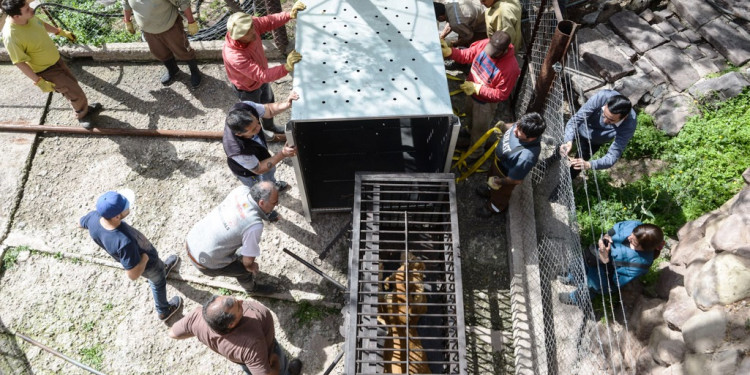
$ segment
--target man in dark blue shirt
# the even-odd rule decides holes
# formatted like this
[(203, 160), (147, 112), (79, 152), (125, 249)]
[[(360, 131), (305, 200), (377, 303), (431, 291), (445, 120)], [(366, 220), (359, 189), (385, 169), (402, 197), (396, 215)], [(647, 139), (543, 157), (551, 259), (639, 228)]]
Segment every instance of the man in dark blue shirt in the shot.
[(484, 198), (489, 198), (488, 202), (480, 207), (476, 213), (480, 217), (488, 217), (501, 212), (507, 208), (513, 189), (519, 185), (536, 164), (541, 151), (540, 138), (546, 128), (543, 118), (537, 113), (528, 113), (507, 129), (503, 136), (501, 144), (495, 149), (495, 157), (489, 175), (489, 181), (476, 189), (477, 194)]
[(105, 193), (98, 199), (95, 210), (82, 217), (79, 222), (81, 227), (89, 230), (89, 234), (96, 243), (123, 266), (130, 280), (135, 280), (142, 276), (149, 280), (155, 302), (155, 306), (160, 320), (165, 321), (177, 312), (182, 304), (182, 297), (176, 296), (167, 301), (166, 286), (166, 276), (179, 263), (179, 258), (175, 255), (170, 255), (164, 263), (159, 259), (157, 251), (144, 235), (122, 220), (130, 214), (130, 201), (122, 194), (112, 191)]

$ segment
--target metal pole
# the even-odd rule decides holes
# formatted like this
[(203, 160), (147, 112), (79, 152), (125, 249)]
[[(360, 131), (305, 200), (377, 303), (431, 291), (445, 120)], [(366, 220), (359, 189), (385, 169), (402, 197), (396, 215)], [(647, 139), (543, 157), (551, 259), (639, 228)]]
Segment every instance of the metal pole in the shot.
[(94, 374), (101, 375), (105, 375), (105, 374), (94, 369), (70, 358), (57, 351), (42, 344), (26, 336), (16, 332), (15, 335), (32, 344), (46, 351), (51, 354), (60, 358), (78, 367), (88, 371)]
[(535, 92), (534, 99), (527, 109), (527, 112), (535, 112), (542, 113), (545, 104), (556, 75), (561, 72), (565, 62), (565, 57), (570, 43), (578, 25), (572, 21), (566, 20), (558, 23), (557, 27), (550, 43), (549, 49), (542, 65), (540, 73), (535, 86)]
[(195, 138), (202, 139), (222, 139), (223, 132), (176, 130), (146, 129), (125, 129), (103, 128), (94, 128), (90, 130), (78, 127), (62, 126), (34, 125), (0, 124), (0, 132), (18, 132), (35, 133), (44, 132), (70, 134), (75, 134), (105, 136), (132, 136), (155, 137)]
[(283, 248), (283, 251), (312, 270), (332, 283), (339, 288), (345, 291), (348, 289), (345, 286), (334, 279), (316, 267), (295, 254), (286, 248)]
[(343, 352), (339, 352), (339, 353), (332, 363), (329, 366), (323, 374), (324, 375), (329, 375), (334, 368), (343, 356), (344, 352), (342, 351)]

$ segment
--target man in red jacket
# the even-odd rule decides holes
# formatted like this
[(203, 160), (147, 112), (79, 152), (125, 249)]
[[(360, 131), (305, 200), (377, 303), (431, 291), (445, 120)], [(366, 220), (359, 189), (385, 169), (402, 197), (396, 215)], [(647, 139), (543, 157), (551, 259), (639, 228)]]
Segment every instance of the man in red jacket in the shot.
[[(283, 26), (291, 19), (296, 19), (297, 12), (306, 8), (302, 2), (297, 1), (289, 12), (277, 13), (262, 17), (254, 17), (249, 14), (239, 12), (231, 15), (227, 23), (227, 33), (225, 37), (222, 54), (227, 75), (240, 101), (250, 101), (261, 104), (274, 103), (275, 99), (269, 83), (284, 77), (293, 70), (294, 65), (301, 60), (301, 55), (295, 51), (290, 52), (287, 58), (286, 64), (269, 68), (261, 39), (261, 34)], [(275, 125), (272, 118), (262, 120), (262, 125), (267, 141), (285, 141), (284, 128)]]
[[(472, 124), (470, 133), (472, 146), (488, 130), (494, 118), (498, 103), (509, 99), (520, 73), (520, 69), (516, 60), (514, 47), (510, 42), (510, 38), (507, 33), (500, 31), (495, 33), (488, 39), (475, 42), (467, 49), (450, 48), (441, 40), (443, 57), (452, 59), (458, 63), (465, 64), (471, 63), (471, 69), (467, 79), (461, 86), (465, 94), (471, 96), (467, 101), (467, 112), (472, 111)], [(471, 157), (476, 158), (482, 154), (483, 150), (479, 147)]]

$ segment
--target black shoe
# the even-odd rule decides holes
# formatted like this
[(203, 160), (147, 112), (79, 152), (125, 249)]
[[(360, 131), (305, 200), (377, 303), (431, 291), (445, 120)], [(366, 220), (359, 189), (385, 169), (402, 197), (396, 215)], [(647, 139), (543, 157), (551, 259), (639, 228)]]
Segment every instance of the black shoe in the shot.
[(257, 295), (271, 295), (277, 292), (277, 289), (273, 286), (269, 284), (262, 284), (255, 282), (251, 289), (245, 288), (245, 290), (248, 294)]
[(92, 119), (92, 117), (101, 111), (103, 107), (100, 103), (96, 102), (92, 102), (88, 107), (86, 115), (82, 118), (78, 120), (79, 124), (86, 129), (92, 129), (95, 125)]
[(476, 187), (475, 189), (475, 193), (479, 196), (483, 198), (488, 199), (490, 196), (490, 187), (485, 184), (481, 184), (481, 185)]
[(182, 298), (178, 296), (173, 296), (169, 301), (169, 308), (167, 312), (162, 314), (158, 315), (160, 320), (165, 321), (171, 317), (178, 311), (179, 311), (182, 306)]
[(478, 217), (483, 218), (489, 218), (498, 213), (499, 212), (496, 212), (490, 208), (489, 208), (487, 204), (483, 204), (475, 211), (475, 215)]
[(160, 81), (165, 86), (170, 84), (173, 82), (180, 71), (174, 58), (168, 60), (163, 62), (167, 69), (167, 71), (161, 76)]
[(290, 189), (291, 186), (286, 182), (280, 180), (275, 182), (275, 186), (277, 189), (279, 194), (286, 191)]
[(188, 64), (190, 72), (190, 78), (191, 86), (193, 89), (198, 88), (202, 80), (202, 76), (198, 68), (197, 61), (195, 60), (190, 60), (192, 61), (188, 61)]
[(180, 260), (178, 256), (173, 254), (168, 257), (164, 262), (165, 266), (165, 277), (168, 276), (171, 271), (179, 264)]
[(290, 361), (288, 365), (287, 370), (290, 375), (297, 375), (301, 374), (302, 364), (302, 362), (297, 358), (296, 358), (291, 361)]

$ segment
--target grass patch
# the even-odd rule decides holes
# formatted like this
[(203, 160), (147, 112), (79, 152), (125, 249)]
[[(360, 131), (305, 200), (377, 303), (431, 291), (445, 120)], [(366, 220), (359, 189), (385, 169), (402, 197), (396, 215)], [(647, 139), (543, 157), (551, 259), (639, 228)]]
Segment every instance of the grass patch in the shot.
[(297, 311), (293, 315), (297, 320), (300, 325), (305, 325), (317, 320), (321, 320), (325, 318), (330, 315), (337, 314), (339, 310), (335, 308), (329, 307), (314, 306), (310, 302), (306, 301), (302, 301), (298, 306)]
[(103, 361), (103, 350), (101, 344), (97, 344), (91, 347), (79, 349), (78, 354), (81, 355), (81, 362), (88, 365), (97, 370), (101, 370)]
[(114, 305), (111, 303), (107, 303), (105, 304), (104, 305), (104, 311), (109, 311), (113, 310)]
[(89, 332), (93, 331), (94, 328), (96, 323), (94, 322), (96, 321), (91, 321), (84, 323), (81, 327), (81, 331), (84, 332)]
[[(657, 157), (668, 163), (668, 167), (662, 171), (617, 188), (610, 186), (611, 179), (606, 171), (596, 173), (596, 178), (590, 176), (587, 182), (590, 199), (593, 200), (591, 213), (587, 210), (585, 193), (582, 185), (575, 189), (578, 217), (584, 246), (593, 242), (593, 238), (612, 227), (616, 222), (627, 220), (639, 220), (661, 226), (667, 236), (674, 236), (681, 226), (705, 213), (716, 209), (738, 192), (744, 184), (741, 174), (750, 164), (750, 107), (750, 90), (746, 89), (741, 95), (721, 103), (700, 105), (701, 114), (689, 119), (677, 137), (670, 138), (658, 135), (651, 119), (642, 114), (639, 117), (639, 128), (628, 146), (627, 157), (633, 160)], [(597, 184), (601, 195), (601, 200), (597, 200), (596, 193)]]
[(3, 261), (2, 270), (3, 271), (13, 268), (17, 264), (17, 260), (18, 256), (21, 252), (28, 251), (30, 250), (28, 246), (19, 246), (17, 247), (9, 247), (6, 251), (3, 257)]
[(224, 296), (228, 296), (232, 294), (232, 291), (228, 289), (224, 288), (219, 288), (218, 290), (218, 294)]
[(708, 74), (704, 77), (709, 79), (713, 78), (716, 78), (726, 74), (740, 70), (740, 67), (734, 66), (731, 62), (727, 62), (727, 67), (719, 72), (711, 73)]

